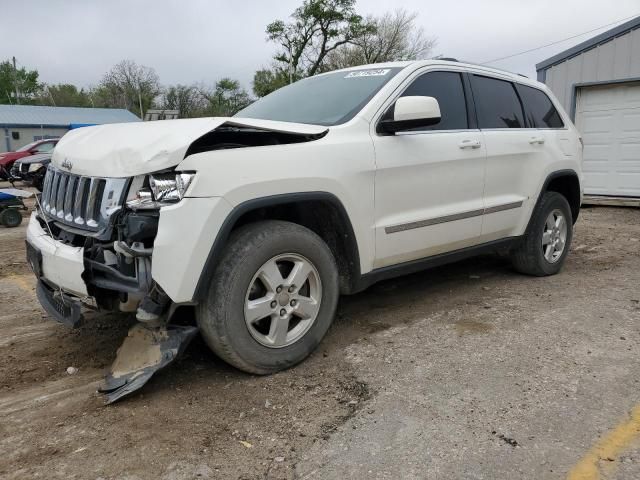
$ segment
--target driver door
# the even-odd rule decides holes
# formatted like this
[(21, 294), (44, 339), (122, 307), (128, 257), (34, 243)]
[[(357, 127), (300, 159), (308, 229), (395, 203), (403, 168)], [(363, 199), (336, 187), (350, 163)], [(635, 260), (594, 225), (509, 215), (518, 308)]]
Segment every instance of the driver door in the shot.
[[(484, 205), (483, 195), (485, 175), (486, 151), (480, 131), (476, 128), (475, 117), (471, 115), (468, 82), (463, 73), (452, 71), (434, 71), (418, 75), (400, 96), (429, 96), (437, 99), (441, 110), (441, 121), (436, 125), (389, 135), (375, 133), (373, 139), (376, 153), (375, 206), (376, 268), (397, 264), (467, 247), (479, 243)], [(393, 104), (382, 118), (393, 116)]]

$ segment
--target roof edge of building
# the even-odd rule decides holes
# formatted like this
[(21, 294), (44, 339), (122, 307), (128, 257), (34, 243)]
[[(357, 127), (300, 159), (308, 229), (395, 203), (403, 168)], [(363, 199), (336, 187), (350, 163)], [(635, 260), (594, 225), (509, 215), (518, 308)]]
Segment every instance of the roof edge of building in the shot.
[(563, 51), (537, 64), (536, 65), (536, 71), (541, 71), (577, 55), (585, 51), (589, 50), (614, 38), (640, 27), (640, 15), (615, 27), (593, 37), (581, 43)]

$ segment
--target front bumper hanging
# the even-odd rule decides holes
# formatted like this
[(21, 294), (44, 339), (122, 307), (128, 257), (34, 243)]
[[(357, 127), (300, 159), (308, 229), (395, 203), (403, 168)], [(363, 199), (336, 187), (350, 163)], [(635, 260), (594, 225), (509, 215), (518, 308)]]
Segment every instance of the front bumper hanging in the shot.
[(128, 335), (119, 349), (115, 360), (105, 379), (105, 383), (97, 390), (105, 395), (107, 404), (114, 402), (142, 387), (151, 377), (154, 373), (170, 364), (182, 353), (198, 331), (198, 327), (188, 326), (177, 326), (173, 325), (157, 327), (150, 327), (139, 322), (129, 330)]

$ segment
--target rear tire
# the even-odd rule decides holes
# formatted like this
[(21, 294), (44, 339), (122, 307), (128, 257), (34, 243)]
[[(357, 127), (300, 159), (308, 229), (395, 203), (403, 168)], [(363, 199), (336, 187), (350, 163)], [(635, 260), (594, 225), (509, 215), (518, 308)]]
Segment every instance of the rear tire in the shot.
[(256, 374), (270, 374), (290, 367), (302, 361), (316, 348), (326, 333), (334, 317), (339, 295), (338, 272), (334, 257), (325, 242), (311, 230), (289, 222), (269, 220), (248, 224), (233, 232), (212, 279), (205, 299), (198, 305), (197, 316), (203, 338), (211, 349), (223, 360), (243, 371)]
[(7, 227), (15, 227), (19, 226), (22, 222), (22, 215), (17, 209), (13, 208), (7, 208), (0, 213), (0, 224), (1, 224)]
[(522, 241), (513, 251), (511, 257), (514, 268), (521, 273), (537, 276), (543, 276), (554, 275), (560, 271), (568, 254), (572, 238), (573, 228), (573, 221), (570, 207), (566, 197), (556, 192), (545, 192), (541, 200), (533, 212), (529, 228)]

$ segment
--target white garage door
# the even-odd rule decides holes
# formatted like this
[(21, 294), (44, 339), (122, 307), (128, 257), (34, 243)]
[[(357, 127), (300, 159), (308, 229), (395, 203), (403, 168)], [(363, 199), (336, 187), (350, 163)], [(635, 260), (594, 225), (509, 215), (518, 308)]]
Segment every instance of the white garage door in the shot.
[(640, 82), (617, 84), (580, 88), (577, 95), (576, 114), (576, 126), (583, 136), (584, 146), (584, 189), (586, 194), (626, 196), (640, 197)]

